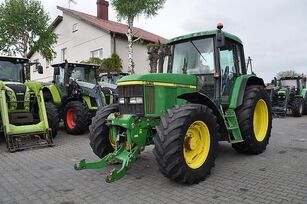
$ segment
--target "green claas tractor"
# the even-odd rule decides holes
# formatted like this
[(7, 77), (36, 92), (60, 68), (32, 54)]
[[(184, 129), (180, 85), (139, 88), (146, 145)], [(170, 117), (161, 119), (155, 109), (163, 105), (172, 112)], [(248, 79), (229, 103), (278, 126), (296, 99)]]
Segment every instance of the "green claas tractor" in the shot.
[(294, 117), (300, 117), (304, 114), (307, 114), (307, 96), (306, 81), (306, 77), (302, 76), (298, 76), (296, 77), (283, 77), (278, 80), (278, 82), (275, 78), (275, 84), (278, 85), (270, 90), (271, 95), (272, 111), (274, 116), (281, 117), (279, 116), (286, 117), (288, 110), (291, 110)]
[[(55, 64), (51, 66), (54, 67), (54, 77), (53, 84), (46, 85), (43, 90), (45, 101), (54, 103), (58, 108), (60, 114), (60, 118), (64, 120), (64, 123), (67, 133), (76, 135), (82, 134), (87, 130), (92, 118), (98, 109), (103, 107), (106, 103), (104, 95), (97, 81), (96, 71), (99, 66), (90, 64), (84, 64), (63, 62), (65, 63)], [(108, 103), (113, 103), (112, 94), (108, 99)]]
[(42, 85), (37, 82), (25, 82), (25, 69), (31, 65), (35, 65), (39, 73), (43, 72), (43, 68), (35, 63), (30, 63), (28, 59), (22, 58), (8, 57), (0, 56), (0, 87), (1, 91), (0, 96), (0, 104), (1, 116), (0, 131), (5, 138), (8, 150), (12, 152), (38, 146), (53, 146), (53, 137), (57, 134), (58, 126), (58, 115), (56, 107), (51, 103), (45, 103), (43, 98)]
[[(233, 148), (240, 153), (257, 154), (262, 153), (268, 144), (272, 125), (271, 106), (268, 94), (265, 90), (263, 80), (252, 74), (247, 74), (242, 42), (239, 38), (222, 30), (223, 25), (219, 25), (217, 30), (195, 33), (175, 38), (168, 41), (169, 51), (167, 73), (136, 75), (132, 75), (121, 78), (118, 82), (118, 104), (107, 106), (100, 110), (93, 119), (90, 129), (90, 145), (96, 155), (102, 159), (97, 162), (89, 163), (84, 160), (74, 166), (76, 170), (101, 168), (114, 163), (121, 163), (121, 169), (113, 170), (106, 178), (106, 182), (113, 182), (123, 177), (132, 163), (147, 145), (155, 144), (153, 152), (156, 158), (159, 168), (163, 175), (176, 182), (193, 184), (204, 180), (214, 165), (219, 141), (227, 141), (231, 143)], [(159, 72), (164, 69), (159, 66)]]

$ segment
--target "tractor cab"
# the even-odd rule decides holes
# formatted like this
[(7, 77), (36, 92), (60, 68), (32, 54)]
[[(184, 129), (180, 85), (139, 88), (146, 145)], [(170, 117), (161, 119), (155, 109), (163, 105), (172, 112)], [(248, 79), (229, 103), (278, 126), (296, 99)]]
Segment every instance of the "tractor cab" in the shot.
[(90, 91), (87, 89), (91, 89), (98, 83), (97, 81), (97, 77), (96, 70), (100, 67), (97, 65), (85, 64), (73, 63), (63, 62), (65, 63), (55, 64), (51, 66), (54, 67), (54, 78), (53, 82), (58, 88), (63, 96), (63, 97), (67, 97), (74, 93), (77, 94), (79, 90), (80, 91), (86, 91), (84, 92)]
[(18, 58), (14, 57), (0, 56), (0, 74), (1, 72), (0, 80), (6, 83), (7, 82), (11, 82), (24, 83), (25, 81), (25, 70), (31, 66), (33, 65), (37, 66), (35, 68), (37, 69), (39, 74), (43, 74), (43, 70), (42, 65), (41, 67), (39, 63), (35, 63), (29, 62), (30, 61), (26, 58)]
[(296, 76), (298, 77), (283, 77), (279, 79), (279, 83), (280, 87), (288, 88), (293, 89), (294, 89), (294, 92), (299, 95), (302, 89), (306, 88), (306, 77)]
[(237, 77), (243, 74), (246, 74), (246, 63), (245, 65), (243, 46), (241, 40), (236, 36), (226, 32), (222, 32), (223, 25), (219, 24), (217, 30), (195, 33), (182, 36), (169, 40), (168, 45), (170, 46), (170, 50), (167, 73), (195, 75), (198, 79), (197, 88), (199, 91), (205, 94), (215, 101), (219, 101), (223, 104), (229, 104), (230, 97), (232, 88)]

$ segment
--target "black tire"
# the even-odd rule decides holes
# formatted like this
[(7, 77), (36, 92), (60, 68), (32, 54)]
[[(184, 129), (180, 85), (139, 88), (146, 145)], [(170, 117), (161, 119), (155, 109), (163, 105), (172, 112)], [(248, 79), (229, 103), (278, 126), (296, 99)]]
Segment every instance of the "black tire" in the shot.
[(295, 97), (294, 99), (293, 97), (292, 105), (291, 110), (292, 108), (292, 115), (295, 117), (301, 117), (303, 115), (304, 103), (304, 99), (301, 97)]
[[(63, 118), (65, 127), (68, 134), (77, 135), (83, 134), (84, 132), (88, 130), (89, 122), (88, 124), (89, 118), (89, 111), (87, 107), (82, 102), (78, 101), (71, 101), (67, 103), (64, 109), (64, 116)], [(70, 111), (75, 111), (73, 121), (74, 125), (70, 125), (70, 121), (68, 119), (68, 112)]]
[(307, 115), (307, 96), (304, 100), (304, 113), (302, 114)]
[[(268, 94), (262, 86), (255, 85), (251, 85), (246, 88), (244, 95), (244, 99), (242, 105), (236, 109), (236, 113), (242, 135), (244, 142), (232, 144), (232, 146), (236, 151), (240, 153), (255, 154), (259, 154), (265, 151), (267, 145), (268, 145), (271, 134), (272, 122), (272, 111), (270, 102)], [(254, 130), (254, 112), (257, 104), (259, 100), (263, 100), (266, 104), (268, 113), (267, 120), (267, 127), (266, 132), (261, 139), (261, 141), (257, 140)], [(262, 120), (266, 120), (264, 116)]]
[(57, 108), (54, 104), (50, 102), (46, 102), (45, 104), (48, 121), (49, 127), (50, 128), (52, 129), (52, 136), (54, 139), (57, 135), (59, 128), (59, 114)]
[[(160, 124), (157, 128), (157, 135), (154, 139), (155, 148), (154, 148), (153, 152), (156, 158), (160, 171), (168, 178), (176, 182), (192, 184), (205, 180), (206, 176), (210, 174), (211, 169), (214, 165), (215, 161), (218, 143), (218, 129), (217, 118), (211, 109), (204, 105), (194, 104), (185, 104), (187, 105), (176, 106), (175, 108), (168, 110), (166, 114), (161, 117)], [(210, 140), (208, 155), (200, 166), (193, 168), (188, 164), (185, 158), (184, 153), (186, 147), (184, 147), (186, 140), (186, 134), (190, 126), (197, 121), (202, 121), (208, 128)]]
[(96, 116), (92, 118), (92, 122), (90, 128), (89, 141), (90, 139), (90, 145), (94, 153), (100, 158), (102, 158), (108, 154), (114, 151), (114, 149), (111, 144), (109, 138), (109, 128), (106, 124), (106, 120), (107, 118), (111, 113), (118, 112), (118, 104), (112, 104), (114, 105), (109, 105), (102, 108), (101, 110), (97, 111)]

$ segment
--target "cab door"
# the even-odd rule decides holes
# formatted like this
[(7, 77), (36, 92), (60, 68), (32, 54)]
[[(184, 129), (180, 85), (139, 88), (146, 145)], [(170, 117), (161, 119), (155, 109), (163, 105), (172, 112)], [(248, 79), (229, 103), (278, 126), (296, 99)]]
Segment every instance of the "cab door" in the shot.
[(242, 69), (244, 61), (242, 58), (243, 57), (242, 48), (243, 50), (242, 45), (240, 45), (232, 40), (226, 39), (225, 44), (225, 46), (219, 49), (219, 53), (220, 71), (221, 75), (220, 94), (220, 101), (222, 105), (229, 105), (231, 95), (236, 78), (242, 74)]

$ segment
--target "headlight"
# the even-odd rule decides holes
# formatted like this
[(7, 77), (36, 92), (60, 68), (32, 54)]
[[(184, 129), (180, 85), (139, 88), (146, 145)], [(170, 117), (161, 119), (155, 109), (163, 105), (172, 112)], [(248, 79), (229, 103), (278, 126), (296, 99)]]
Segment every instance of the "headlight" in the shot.
[(119, 104), (124, 104), (125, 103), (125, 99), (123, 98), (119, 98), (118, 100)]
[(130, 97), (129, 103), (132, 104), (142, 104), (143, 102), (143, 98), (141, 97), (132, 97), (131, 99)]

